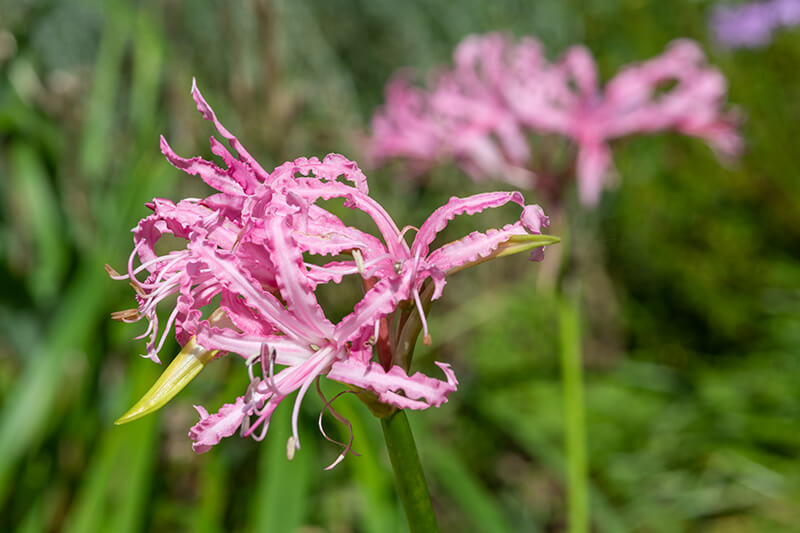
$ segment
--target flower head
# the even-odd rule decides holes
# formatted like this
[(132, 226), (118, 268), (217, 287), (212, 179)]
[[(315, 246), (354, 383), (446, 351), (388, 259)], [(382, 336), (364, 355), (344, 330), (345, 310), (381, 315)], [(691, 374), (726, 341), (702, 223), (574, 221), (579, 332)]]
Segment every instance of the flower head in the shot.
[(800, 25), (800, 0), (770, 0), (731, 6), (719, 5), (714, 8), (710, 20), (710, 25), (716, 39), (720, 44), (728, 48), (755, 48), (767, 45), (772, 39), (772, 35), (778, 28)]
[(530, 37), (515, 43), (501, 33), (467, 37), (454, 51), (454, 68), (439, 73), (429, 91), (413, 87), (401, 75), (387, 86), (386, 103), (373, 118), (372, 154), (377, 161), (395, 157), (406, 159), (421, 169), (445, 157), (453, 158), (475, 179), (498, 177), (513, 184), (544, 187), (531, 170), (531, 154), (528, 135), (561, 135), (577, 145), (577, 178), (581, 202), (587, 205), (595, 204), (613, 169), (609, 141), (628, 135), (670, 130), (702, 138), (722, 154), (737, 154), (741, 141), (734, 128), (735, 116), (722, 110), (727, 88), (722, 74), (707, 65), (701, 49), (689, 39), (672, 42), (661, 56), (622, 68), (601, 90), (593, 57), (585, 47), (572, 46), (559, 61), (551, 63), (544, 57), (540, 43)]
[[(177, 156), (162, 137), (161, 148), (172, 165), (202, 179), (218, 192), (203, 199), (155, 200), (147, 205), (154, 211), (134, 228), (134, 247), (124, 276), (109, 268), (112, 278), (129, 280), (136, 290), (138, 309), (114, 314), (123, 321), (149, 320), (147, 357), (156, 361), (172, 326), (183, 348), (151, 390), (120, 422), (127, 422), (160, 407), (214, 358), (226, 353), (238, 353), (245, 361), (251, 382), (242, 395), (213, 414), (198, 406), (200, 420), (189, 432), (195, 451), (203, 452), (237, 431), (260, 440), (266, 433), (272, 413), (286, 397), (295, 392), (290, 449), (299, 448), (298, 421), (300, 403), (312, 384), (324, 375), (394, 408), (422, 409), (443, 404), (458, 383), (448, 364), (438, 363), (445, 380), (407, 372), (407, 361), (394, 357), (397, 345), (387, 340), (385, 356), (374, 362), (372, 351), (390, 322), (386, 319), (402, 306), (416, 309), (428, 339), (421, 292), (428, 285), (431, 300), (441, 296), (447, 273), (518, 248), (541, 253), (541, 246), (558, 240), (540, 235), (548, 219), (537, 205), (525, 205), (521, 193), (488, 193), (465, 198), (454, 198), (434, 212), (416, 232), (412, 245), (382, 206), (369, 196), (366, 178), (355, 163), (335, 153), (323, 158), (298, 158), (266, 173), (219, 120), (194, 85), (192, 93), (199, 110), (228, 142), (236, 157), (212, 137), (210, 149), (226, 163), (224, 168), (198, 157), (187, 159)], [(519, 219), (499, 229), (471, 233), (462, 239), (431, 250), (434, 239), (453, 217), (503, 205), (510, 201), (523, 207)], [(366, 292), (350, 313), (336, 324), (327, 318), (314, 292), (320, 284), (340, 282), (348, 274), (362, 279)], [(348, 207), (362, 211), (376, 223), (379, 237), (348, 225), (316, 202), (340, 197)], [(159, 255), (155, 245), (164, 234), (184, 240), (183, 248)], [(178, 297), (162, 329), (156, 309), (172, 295)], [(338, 256), (322, 266), (309, 261), (309, 256)], [(334, 465), (351, 449), (348, 443)], [(327, 400), (324, 406), (341, 419)], [(391, 322), (397, 327), (404, 326), (399, 319)]]

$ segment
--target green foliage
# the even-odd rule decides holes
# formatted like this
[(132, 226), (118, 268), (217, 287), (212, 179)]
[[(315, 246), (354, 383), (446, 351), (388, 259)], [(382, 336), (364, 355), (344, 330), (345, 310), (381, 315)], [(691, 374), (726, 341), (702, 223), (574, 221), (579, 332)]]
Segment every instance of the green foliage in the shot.
[[(392, 71), (407, 65), (424, 72), (448, 60), (452, 47), (467, 33), (499, 30), (539, 35), (553, 56), (575, 41), (590, 45), (606, 78), (625, 63), (650, 57), (676, 36), (698, 38), (729, 80), (731, 99), (741, 109), (747, 150), (742, 160), (723, 167), (701, 142), (665, 135), (637, 138), (614, 146), (621, 187), (606, 194), (598, 211), (569, 220), (585, 281), (583, 316), (590, 517), (596, 531), (783, 531), (796, 527), (799, 498), (800, 340), (800, 189), (793, 144), (800, 134), (799, 32), (786, 29), (767, 49), (733, 52), (717, 50), (705, 37), (709, 2), (414, 1), (134, 2), (0, 0), (0, 324), (0, 531), (272, 531), (319, 527), (332, 531), (405, 531), (377, 421), (348, 394), (335, 405), (354, 425), (356, 452), (331, 472), (322, 470), (340, 451), (317, 434), (320, 401), (304, 403), (301, 424), (302, 449), (291, 463), (285, 461), (288, 409), (282, 406), (264, 443), (231, 439), (205, 455), (193, 455), (186, 432), (196, 418), (191, 403), (215, 409), (244, 391), (246, 375), (239, 360), (217, 360), (161, 414), (119, 429), (111, 423), (148, 387), (159, 370), (141, 359), (140, 327), (110, 322), (108, 312), (134, 305), (128, 286), (107, 281), (102, 264), (123, 265), (132, 246), (128, 231), (146, 211), (142, 204), (153, 197), (202, 196), (206, 186), (171, 168), (158, 152), (158, 135), (164, 132), (181, 155), (206, 154), (210, 126), (197, 115), (187, 93), (193, 75), (226, 124), (267, 167), (291, 158), (337, 151), (364, 162), (372, 190), (397, 218), (416, 222), (449, 197), (481, 190), (453, 167), (437, 168), (424, 186), (398, 181), (394, 169), (368, 170), (360, 141)], [(410, 416), (443, 531), (557, 531), (565, 526), (564, 412), (558, 369), (557, 304), (538, 279), (538, 268), (514, 256), (453, 277), (431, 315), (432, 348), (419, 345), (414, 365), (436, 372), (433, 359), (453, 363), (462, 385), (443, 408)], [(346, 430), (325, 417), (330, 433), (346, 440)], [(329, 295), (335, 314), (347, 311), (337, 293)], [(454, 235), (473, 221), (457, 221)], [(476, 220), (491, 225), (495, 213)]]

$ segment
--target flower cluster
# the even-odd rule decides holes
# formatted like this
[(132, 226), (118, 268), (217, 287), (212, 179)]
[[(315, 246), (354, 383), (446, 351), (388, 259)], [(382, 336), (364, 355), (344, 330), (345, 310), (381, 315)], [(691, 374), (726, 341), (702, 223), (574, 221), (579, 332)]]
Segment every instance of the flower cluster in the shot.
[(773, 32), (782, 27), (792, 27), (800, 24), (800, 0), (770, 0), (733, 6), (721, 5), (715, 7), (711, 17), (710, 24), (715, 37), (720, 44), (729, 48), (754, 48), (764, 46), (771, 41)]
[(427, 168), (443, 158), (452, 158), (476, 180), (494, 176), (517, 186), (533, 187), (539, 185), (530, 165), (532, 158), (528, 134), (565, 136), (577, 146), (577, 179), (582, 204), (595, 205), (613, 167), (608, 142), (622, 136), (668, 130), (702, 138), (723, 154), (736, 154), (741, 142), (734, 128), (735, 117), (722, 109), (726, 93), (725, 77), (707, 65), (701, 49), (693, 41), (681, 40), (671, 43), (663, 54), (647, 61), (626, 66), (601, 89), (594, 59), (585, 47), (573, 46), (556, 63), (546, 60), (539, 42), (529, 36), (516, 43), (503, 33), (468, 37), (454, 50), (454, 68), (437, 73), (428, 90), (413, 86), (404, 73), (394, 78), (386, 88), (386, 104), (377, 112), (372, 121), (371, 155), (379, 162), (392, 158), (407, 159), (416, 170)]
[[(397, 408), (422, 409), (443, 404), (458, 383), (448, 364), (436, 363), (445, 375), (444, 381), (420, 374), (409, 375), (403, 361), (396, 359), (397, 330), (414, 313), (429, 342), (423, 303), (441, 297), (448, 273), (501, 254), (511, 245), (534, 248), (545, 243), (540, 234), (548, 219), (537, 205), (526, 205), (519, 192), (496, 192), (452, 199), (437, 210), (418, 228), (399, 228), (381, 205), (369, 196), (366, 177), (355, 163), (337, 154), (289, 161), (267, 173), (222, 124), (194, 85), (191, 91), (199, 111), (228, 143), (235, 155), (212, 136), (211, 151), (225, 163), (222, 167), (198, 157), (187, 159), (177, 155), (162, 136), (161, 149), (172, 165), (200, 178), (218, 192), (203, 199), (155, 200), (147, 206), (154, 211), (134, 228), (134, 248), (124, 275), (108, 269), (114, 279), (128, 279), (136, 291), (138, 308), (114, 314), (116, 318), (129, 322), (147, 318), (147, 357), (155, 361), (172, 328), (184, 349), (171, 375), (157, 383), (154, 394), (190, 379), (212, 358), (226, 352), (237, 353), (246, 361), (251, 383), (241, 396), (212, 415), (199, 406), (200, 420), (190, 431), (194, 450), (201, 453), (241, 428), (243, 435), (263, 439), (273, 412), (288, 395), (295, 392), (290, 449), (299, 448), (297, 424), (300, 403), (311, 385), (322, 375), (373, 396), (379, 402)], [(430, 245), (453, 217), (502, 206), (514, 202), (522, 208), (519, 219), (501, 228), (477, 232), (435, 249)], [(314, 293), (319, 284), (339, 283), (347, 275), (361, 278), (366, 292), (350, 313), (335, 324), (327, 318)], [(374, 221), (379, 237), (348, 225), (316, 202), (342, 198), (348, 208), (362, 211)], [(155, 244), (166, 234), (185, 241), (184, 248), (159, 254)], [(175, 294), (176, 302), (163, 328), (156, 313), (158, 305)], [(388, 356), (373, 362), (373, 349), (381, 338), (388, 344)], [(122, 419), (133, 419), (165, 401), (152, 399), (146, 408), (136, 408)], [(416, 233), (410, 245), (404, 237), (410, 229)], [(389, 321), (399, 309), (403, 316)], [(312, 255), (323, 259), (311, 263)]]

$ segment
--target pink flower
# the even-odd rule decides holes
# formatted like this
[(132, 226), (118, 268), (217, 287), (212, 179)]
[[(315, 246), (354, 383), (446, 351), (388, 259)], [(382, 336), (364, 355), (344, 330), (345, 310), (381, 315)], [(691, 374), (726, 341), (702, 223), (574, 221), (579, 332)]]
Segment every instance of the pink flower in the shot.
[(609, 141), (628, 135), (670, 130), (701, 138), (724, 155), (735, 155), (741, 148), (733, 114), (723, 110), (727, 87), (723, 75), (707, 65), (698, 44), (688, 40), (673, 41), (661, 56), (624, 68), (601, 89), (599, 85), (594, 59), (585, 47), (574, 46), (555, 64), (545, 60), (540, 43), (528, 37), (516, 44), (501, 33), (467, 37), (454, 52), (454, 67), (439, 74), (429, 91), (412, 87), (401, 76), (388, 84), (386, 104), (374, 115), (371, 151), (377, 162), (395, 157), (407, 159), (420, 170), (446, 157), (453, 158), (475, 179), (498, 177), (515, 185), (534, 184), (528, 134), (565, 136), (577, 146), (577, 176), (580, 199), (584, 205), (595, 205), (613, 169)]
[[(211, 148), (225, 162), (225, 169), (200, 158), (184, 159), (175, 154), (162, 137), (161, 148), (172, 165), (200, 177), (218, 192), (204, 199), (186, 199), (176, 203), (159, 198), (147, 205), (154, 211), (134, 228), (134, 248), (123, 276), (108, 268), (113, 278), (130, 280), (137, 293), (138, 309), (115, 313), (115, 318), (131, 322), (147, 317), (147, 356), (158, 363), (158, 354), (173, 325), (183, 350), (144, 398), (119, 421), (129, 421), (162, 406), (213, 358), (227, 352), (237, 353), (245, 359), (251, 382), (244, 394), (212, 415), (199, 406), (200, 421), (190, 430), (194, 450), (201, 453), (241, 428), (242, 435), (263, 439), (273, 412), (288, 395), (295, 393), (290, 449), (299, 449), (298, 421), (299, 407), (310, 386), (322, 376), (350, 385), (395, 408), (422, 409), (443, 404), (458, 383), (448, 364), (437, 363), (446, 377), (443, 381), (417, 373), (411, 376), (393, 355), (397, 349), (389, 341), (389, 357), (372, 362), (373, 349), (388, 321), (383, 320), (405, 302), (413, 302), (429, 339), (420, 292), (428, 278), (433, 285), (432, 300), (441, 296), (447, 273), (505, 253), (515, 245), (541, 255), (541, 245), (557, 241), (539, 234), (549, 221), (537, 205), (525, 205), (521, 193), (487, 193), (466, 198), (453, 198), (421, 225), (411, 246), (403, 239), (410, 226), (400, 230), (382, 206), (369, 196), (366, 178), (355, 163), (337, 154), (288, 162), (267, 174), (220, 123), (195, 86), (191, 91), (200, 111), (228, 141), (236, 158), (212, 137)], [(523, 207), (519, 220), (484, 233), (475, 232), (431, 251), (430, 244), (453, 217), (504, 205), (511, 201)], [(328, 320), (315, 295), (317, 285), (341, 281), (345, 275), (359, 275), (367, 290), (352, 312), (336, 324)], [(374, 221), (381, 238), (347, 225), (315, 202), (341, 197), (349, 208), (361, 210)], [(185, 240), (185, 247), (158, 256), (155, 245), (164, 234)], [(164, 327), (160, 328), (156, 308), (173, 294), (178, 296)], [(308, 256), (344, 256), (321, 266), (307, 261)], [(334, 465), (351, 449), (348, 443)], [(340, 418), (326, 400), (326, 408)]]

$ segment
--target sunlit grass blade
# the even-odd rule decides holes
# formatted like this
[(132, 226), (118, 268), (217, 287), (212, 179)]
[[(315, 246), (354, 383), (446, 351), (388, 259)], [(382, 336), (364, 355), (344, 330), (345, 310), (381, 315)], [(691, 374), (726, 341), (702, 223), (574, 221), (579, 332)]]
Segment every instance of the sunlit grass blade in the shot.
[[(362, 403), (346, 396), (336, 402), (335, 406), (338, 412), (351, 422), (354, 435), (354, 450), (359, 453), (360, 457), (351, 456), (339, 466), (349, 469), (355, 479), (363, 500), (360, 516), (360, 525), (364, 531), (371, 533), (388, 533), (400, 531), (404, 520), (399, 514), (400, 509), (396, 503), (391, 482), (391, 475), (388, 465), (381, 462), (383, 442), (379, 433), (377, 420), (370, 414)], [(340, 430), (340, 440), (350, 438), (346, 427), (335, 422)]]
[[(482, 531), (492, 533), (502, 533), (514, 531), (497, 505), (495, 497), (467, 467), (460, 458), (456, 450), (449, 450), (435, 444), (429, 434), (424, 439), (420, 438), (423, 444), (422, 449), (425, 456), (430, 459), (426, 462), (432, 472), (432, 478), (450, 497), (476, 531)], [(423, 436), (422, 432), (417, 431), (418, 438)]]
[[(64, 530), (68, 533), (90, 533), (106, 530), (124, 532), (139, 531), (145, 516), (143, 508), (150, 491), (150, 481), (158, 450), (155, 443), (159, 418), (153, 417), (134, 427), (120, 429), (107, 426), (101, 437), (97, 452), (92, 457), (75, 500), (66, 519)], [(135, 365), (129, 384), (123, 388), (127, 392), (116, 395), (111, 403), (117, 404), (128, 400), (131, 391), (152, 380), (155, 372), (152, 366)]]
[[(519, 411), (509, 407), (506, 399), (494, 396), (482, 396), (473, 402), (478, 411), (498, 427), (503, 427), (519, 446), (539, 461), (558, 478), (565, 482), (567, 478), (565, 466), (566, 458), (562, 448), (548, 434), (548, 428), (533, 416), (521, 416)], [(603, 493), (589, 482), (589, 487), (593, 515), (599, 531), (615, 533), (621, 533), (629, 530)]]
[(30, 143), (18, 142), (11, 147), (10, 192), (14, 204), (18, 206), (19, 213), (18, 223), (22, 224), (21, 230), (29, 229), (35, 252), (30, 265), (31, 271), (27, 277), (29, 289), (38, 300), (54, 297), (65, 270), (67, 258), (61, 217), (57, 199), (49, 180), (41, 159), (41, 155)]
[(195, 378), (210, 360), (216, 355), (217, 351), (206, 350), (197, 344), (196, 339), (192, 337), (150, 388), (135, 405), (114, 423), (118, 425), (127, 423), (142, 417), (159, 409), (167, 403)]
[[(297, 452), (292, 461), (287, 460), (286, 448), (291, 420), (288, 405), (276, 410), (272, 418), (268, 437), (261, 445), (258, 472), (258, 483), (255, 488), (254, 497), (251, 508), (256, 509), (252, 532), (297, 531), (304, 523), (308, 509), (308, 498), (312, 489), (311, 477), (320, 477), (312, 471), (316, 466), (315, 434), (302, 440), (302, 449)], [(320, 480), (315, 479), (314, 487)]]
[(198, 533), (216, 533), (224, 531), (223, 522), (225, 511), (229, 503), (229, 496), (227, 488), (230, 482), (230, 477), (227, 470), (227, 466), (218, 453), (210, 453), (197, 460), (202, 461), (200, 477), (200, 482), (198, 487), (199, 497), (195, 510), (189, 517), (189, 530)]
[(123, 60), (125, 45), (130, 30), (129, 15), (123, 3), (119, 1), (107, 2), (104, 11), (106, 18), (95, 67), (90, 97), (86, 100), (88, 104), (80, 152), (80, 164), (83, 174), (91, 181), (98, 181), (103, 175), (114, 152), (111, 143), (114, 137), (112, 134), (113, 124), (117, 115), (114, 111), (120, 92), (122, 70), (119, 66)]
[(108, 294), (107, 287), (109, 280), (100, 273), (99, 263), (90, 260), (82, 267), (67, 293), (65, 294), (48, 330), (48, 335), (40, 347), (34, 349), (30, 355), (31, 361), (25, 368), (23, 374), (9, 394), (0, 414), (0, 503), (4, 500), (11, 470), (22, 454), (29, 450), (41, 436), (49, 417), (53, 416), (69, 357), (93, 339), (103, 300)]
[[(124, 460), (117, 463), (116, 480), (124, 479), (125, 483), (119, 483), (116, 488), (119, 492), (115, 505), (108, 518), (109, 530), (115, 533), (131, 533), (142, 531), (148, 517), (147, 508), (151, 493), (151, 484), (158, 453), (158, 417), (151, 417), (135, 426), (123, 428), (113, 428), (109, 430), (123, 432), (123, 443), (122, 456)], [(135, 372), (132, 389), (136, 389), (151, 380), (155, 369), (150, 365), (136, 365), (140, 368)]]

